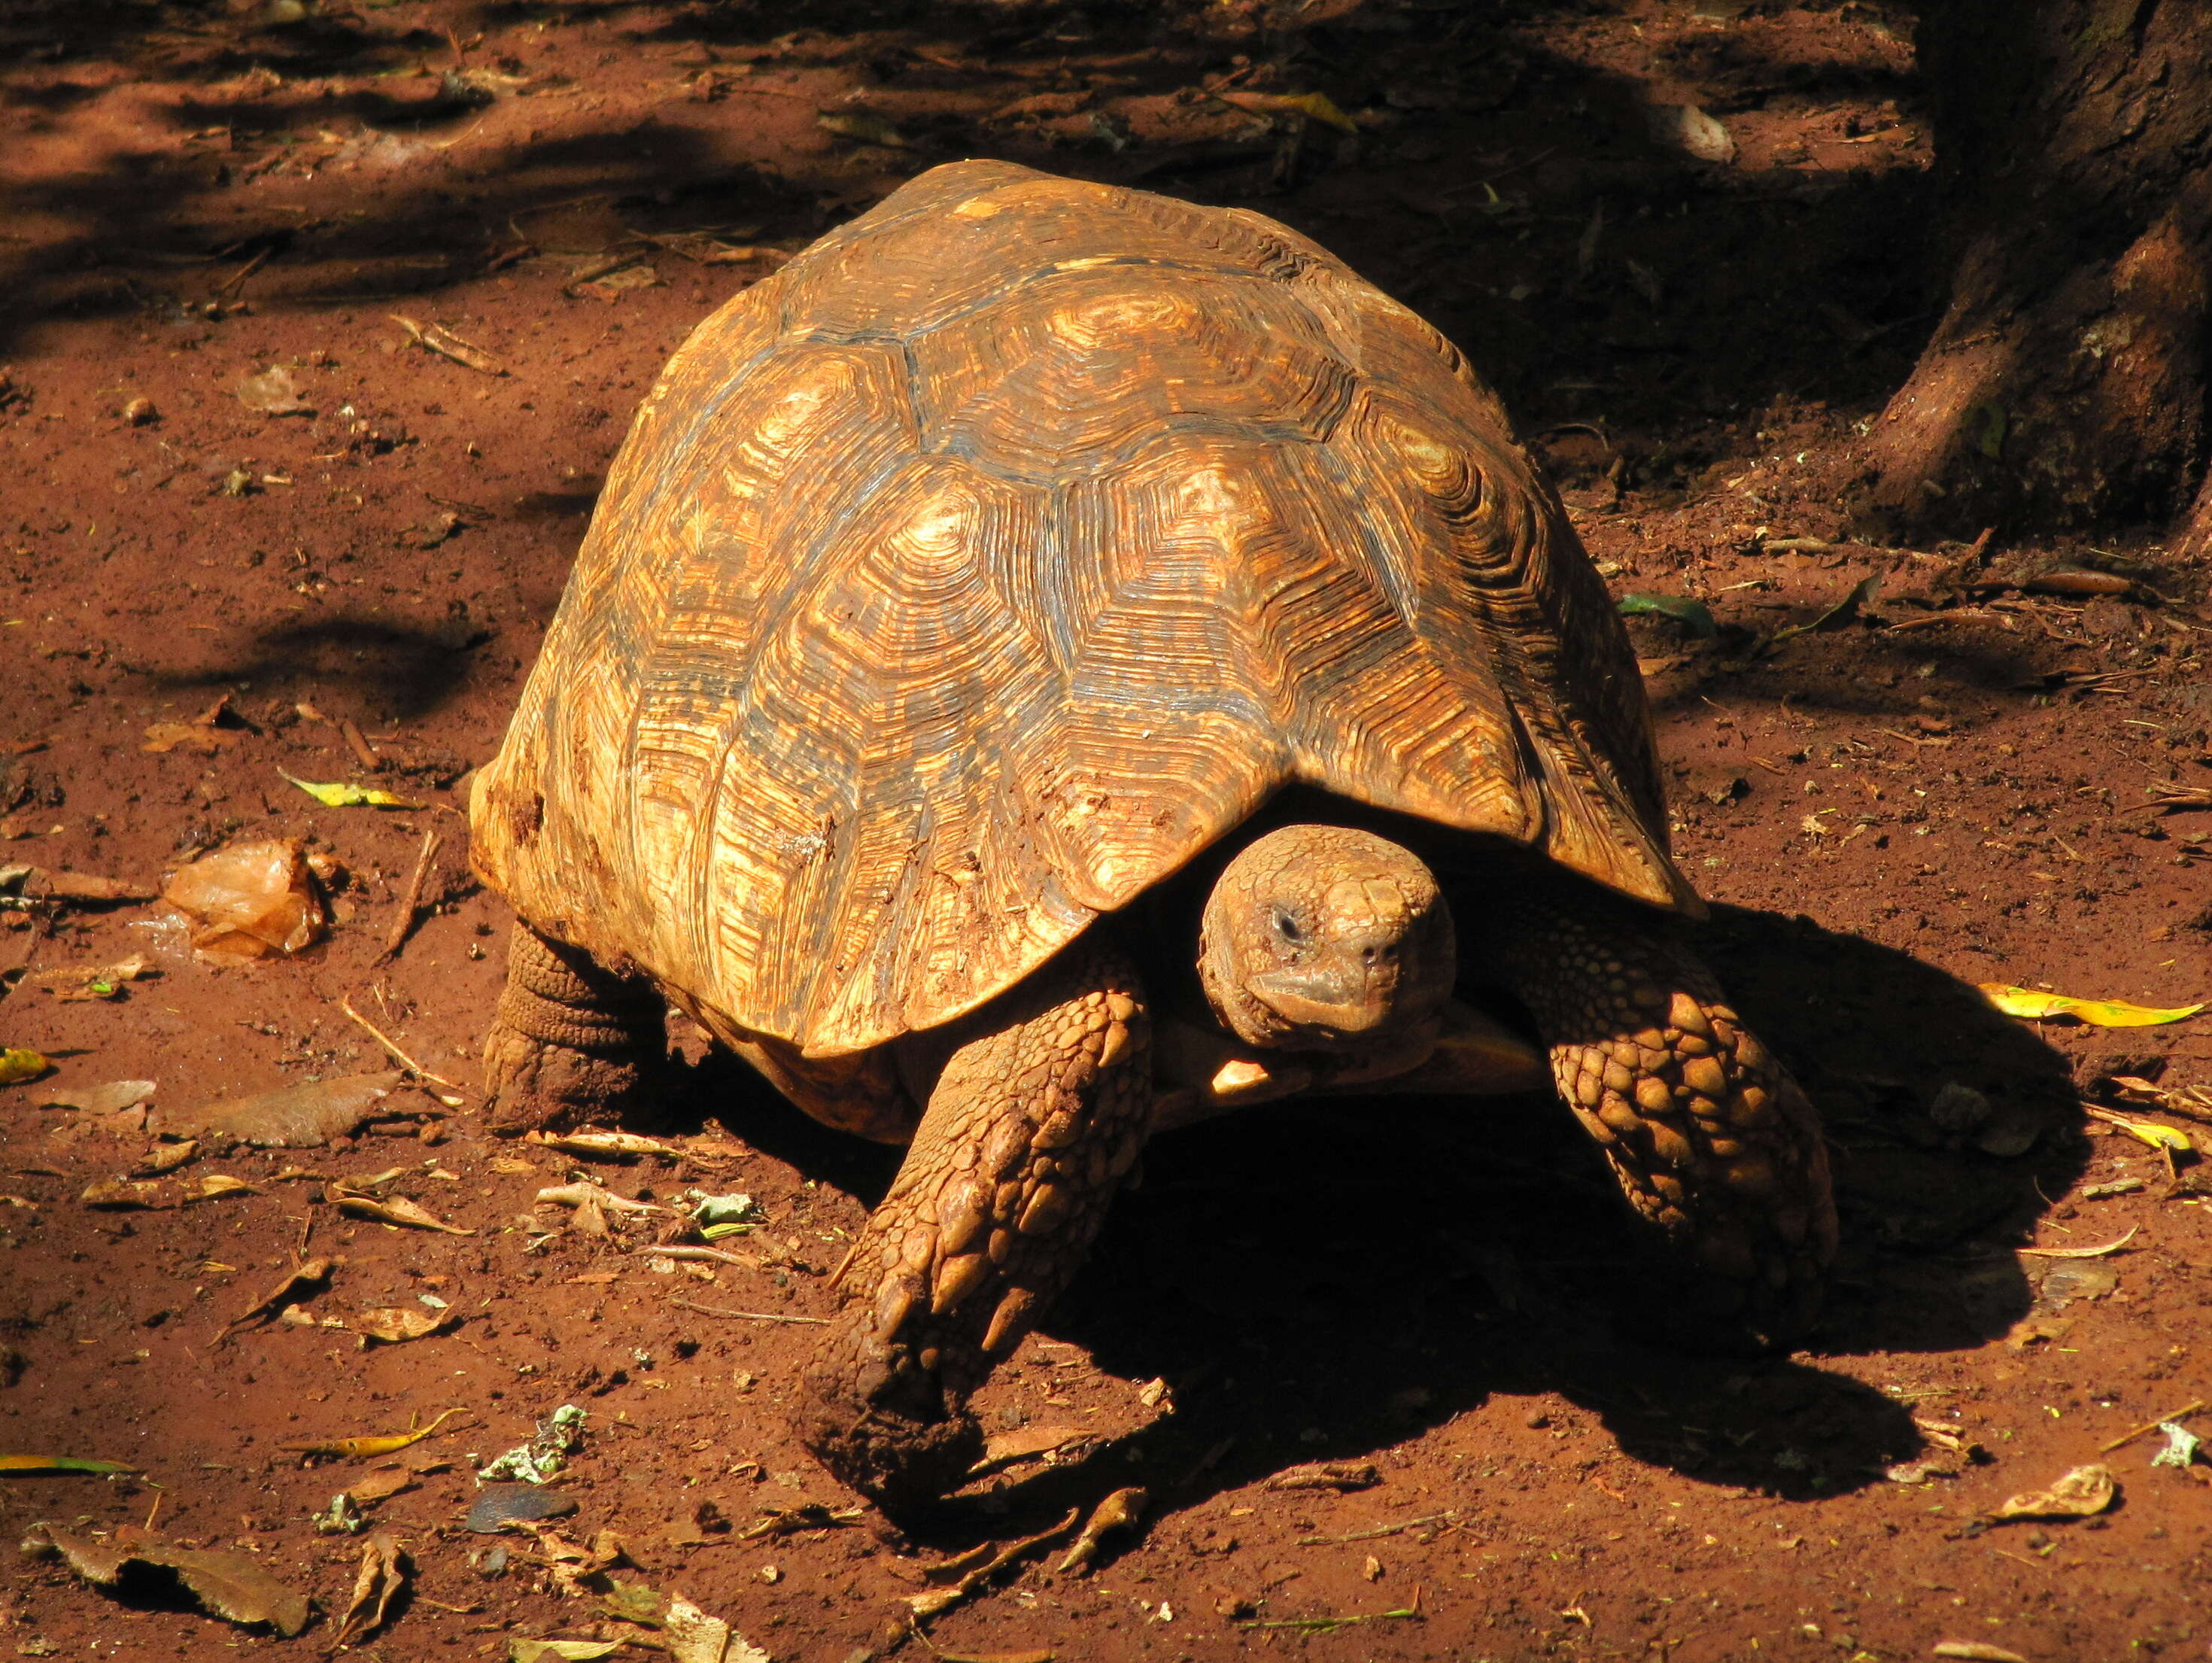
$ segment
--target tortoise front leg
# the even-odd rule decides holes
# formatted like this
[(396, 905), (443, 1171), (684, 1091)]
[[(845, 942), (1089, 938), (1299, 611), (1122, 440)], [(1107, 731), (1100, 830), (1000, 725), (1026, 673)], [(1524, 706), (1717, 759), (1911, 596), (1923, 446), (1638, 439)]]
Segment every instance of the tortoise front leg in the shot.
[(643, 1067), (662, 1047), (665, 1003), (647, 981), (608, 970), (580, 950), (553, 941), (518, 922), (510, 938), (507, 980), (481, 1051), (488, 1128), (507, 1133), (580, 1124), (608, 1113), (635, 1090)]
[(1817, 1114), (1795, 1081), (1740, 1020), (1705, 966), (1658, 920), (1620, 903), (1570, 893), (1564, 889), (1514, 903), (1502, 945), (1515, 985), (1546, 1039), (1558, 1088), (1587, 1131), (1601, 1145), (1631, 1204), (1663, 1235), (1675, 1270), (1692, 1273), (1649, 1312), (1667, 1330), (1721, 1343), (1747, 1342), (1761, 1349), (1785, 1343), (1810, 1325), (1836, 1246), (1836, 1216)]
[(842, 1278), (844, 1305), (808, 1369), (794, 1428), (838, 1479), (892, 1509), (932, 1502), (957, 1488), (983, 1450), (982, 1434), (963, 1405), (995, 1363), (1008, 1355), (1080, 1265), (1116, 1187), (1134, 1165), (1149, 1128), (1152, 1102), (1149, 1026), (1139, 977), (1112, 947), (1081, 940), (1028, 983), (970, 1020), (978, 1026), (945, 1065), (896, 1182), (870, 1221)]

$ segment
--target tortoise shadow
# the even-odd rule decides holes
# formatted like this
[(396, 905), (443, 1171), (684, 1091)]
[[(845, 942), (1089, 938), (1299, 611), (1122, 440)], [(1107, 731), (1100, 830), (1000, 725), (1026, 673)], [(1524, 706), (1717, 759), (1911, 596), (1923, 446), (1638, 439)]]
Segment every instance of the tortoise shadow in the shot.
[(494, 631), (471, 626), (464, 618), (440, 629), (426, 630), (375, 618), (339, 613), (308, 623), (291, 624), (258, 630), (229, 655), (197, 668), (153, 672), (150, 679), (163, 690), (201, 690), (243, 683), (272, 692), (292, 694), (319, 688), (342, 688), (375, 719), (415, 720), (456, 698), (477, 669), (476, 650), (494, 639)]
[[(1698, 1357), (1642, 1345), (1608, 1319), (1615, 1272), (1636, 1251), (1626, 1215), (1597, 1152), (1548, 1098), (1340, 1100), (1284, 1105), (1162, 1136), (1147, 1150), (1144, 1181), (1119, 1199), (1086, 1268), (1041, 1326), (1045, 1336), (1083, 1348), (1107, 1374), (1170, 1383), (1176, 1410), (1074, 1460), (957, 1496), (917, 1532), (951, 1540), (1095, 1499), (1102, 1482), (1146, 1484), (1159, 1507), (1185, 1507), (1310, 1460), (1368, 1460), (1498, 1396), (1557, 1394), (1595, 1416), (1624, 1456), (1709, 1483), (1806, 1500), (1881, 1482), (1884, 1468), (1923, 1452), (1908, 1405), (1820, 1364), (1822, 1355), (1968, 1349), (2002, 1335), (2033, 1300), (2008, 1248), (2045, 1206), (2036, 1185), (2070, 1185), (2082, 1163), (2064, 1060), (1966, 984), (1896, 950), (1782, 915), (1721, 907), (1698, 934), (1747, 1020), (1792, 1068), (1826, 1117), (1844, 1238), (1829, 1311), (1796, 1358)], [(719, 1054), (694, 1070), (695, 1087), (755, 1147), (872, 1205), (896, 1172), (900, 1153), (818, 1128)]]

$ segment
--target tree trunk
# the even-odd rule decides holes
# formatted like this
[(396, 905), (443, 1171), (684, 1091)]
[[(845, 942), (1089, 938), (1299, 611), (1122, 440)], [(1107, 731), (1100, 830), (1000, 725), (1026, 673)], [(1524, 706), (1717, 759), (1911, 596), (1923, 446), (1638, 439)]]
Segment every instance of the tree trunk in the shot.
[[(1922, 64), (1932, 95), (1950, 289), (1944, 314), (1914, 371), (1869, 434), (1868, 520), (1893, 532), (2027, 530), (2169, 519), (2188, 509), (2204, 475), (2208, 408), (2208, 256), (2212, 256), (2212, 16), (2198, 0), (1928, 0), (1919, 39)], [(2201, 512), (2212, 532), (2212, 492)]]

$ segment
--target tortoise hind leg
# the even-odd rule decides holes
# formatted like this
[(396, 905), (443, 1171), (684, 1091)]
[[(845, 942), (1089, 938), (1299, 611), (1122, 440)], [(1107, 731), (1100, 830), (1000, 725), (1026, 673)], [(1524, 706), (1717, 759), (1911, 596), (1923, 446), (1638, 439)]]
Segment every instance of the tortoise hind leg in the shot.
[(1577, 894), (1562, 884), (1516, 904), (1504, 945), (1515, 985), (1543, 1034), (1559, 1093), (1605, 1153), (1631, 1204), (1660, 1234), (1667, 1250), (1655, 1265), (1662, 1296), (1635, 1307), (1657, 1332), (1729, 1348), (1772, 1349), (1803, 1332), (1816, 1313), (1837, 1234), (1827, 1161), (1815, 1112), (1793, 1080), (1738, 1018), (1708, 969), (1659, 919), (1609, 899)]
[(610, 1113), (635, 1092), (644, 1067), (663, 1047), (665, 1005), (658, 992), (641, 978), (610, 971), (578, 949), (557, 943), (519, 922), (510, 937), (507, 980), (481, 1051), (489, 1129), (501, 1134), (576, 1124)]
[(994, 1366), (1009, 1354), (1081, 1264), (1113, 1193), (1137, 1161), (1153, 1109), (1149, 1030), (1140, 981), (1112, 947), (1080, 940), (1027, 983), (981, 1012), (939, 1075), (903, 1166), (848, 1263), (842, 1308), (805, 1374), (803, 1400), (793, 1418), (798, 1435), (836, 1477), (892, 1510), (928, 1503), (957, 1489), (983, 1450), (982, 1435), (964, 1404)]

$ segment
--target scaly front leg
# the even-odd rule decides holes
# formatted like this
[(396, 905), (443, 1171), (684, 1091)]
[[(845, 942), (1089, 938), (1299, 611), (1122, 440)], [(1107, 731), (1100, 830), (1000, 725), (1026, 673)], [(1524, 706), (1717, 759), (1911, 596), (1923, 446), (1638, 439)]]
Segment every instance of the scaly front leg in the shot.
[(870, 1221), (843, 1278), (844, 1305), (809, 1369), (795, 1426), (801, 1438), (836, 1477), (892, 1509), (933, 1502), (957, 1487), (981, 1453), (983, 1440), (964, 1403), (995, 1363), (1008, 1355), (1082, 1263), (1114, 1191), (1134, 1165), (1150, 1127), (1152, 1098), (1149, 1027), (1141, 984), (1127, 959), (1108, 943), (1083, 939), (1022, 987), (969, 1019), (974, 1033), (945, 1063), (897, 1179)]
[(1781, 1064), (1742, 1024), (1710, 972), (1664, 922), (1620, 902), (1582, 895), (1561, 883), (1556, 893), (1530, 894), (1511, 904), (1501, 946), (1549, 1050), (1558, 1088), (1585, 1129), (1604, 1150), (1630, 1203), (1658, 1230), (1668, 1251), (1656, 1264), (1665, 1285), (1641, 1312), (1666, 1333), (1726, 1348), (1783, 1346), (1804, 1331), (1816, 1313), (1838, 1228), (1826, 1153), (1815, 1111)]

